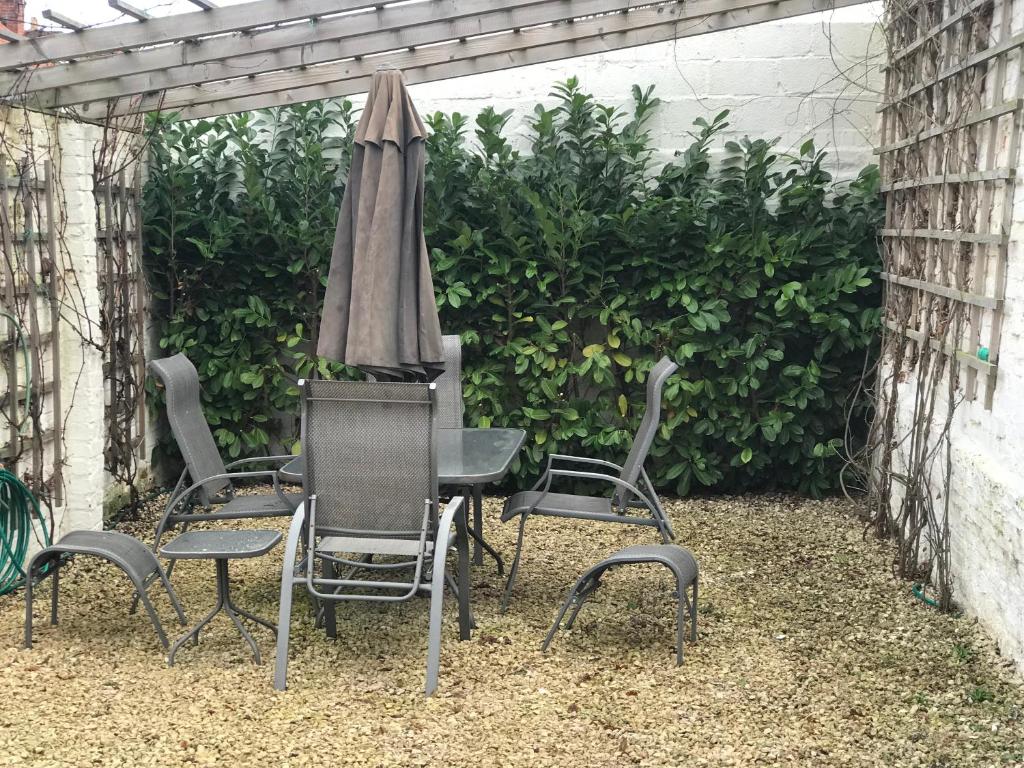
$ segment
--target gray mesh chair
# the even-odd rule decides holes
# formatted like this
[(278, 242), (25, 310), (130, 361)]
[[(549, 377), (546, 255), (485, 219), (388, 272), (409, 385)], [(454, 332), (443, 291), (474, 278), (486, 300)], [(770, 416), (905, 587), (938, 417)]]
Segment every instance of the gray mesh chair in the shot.
[[(304, 502), (294, 516), (288, 535), (282, 576), (274, 686), (285, 690), (293, 587), (303, 585), (316, 600), (326, 605), (341, 601), (403, 602), (424, 591), (430, 595), (426, 695), (436, 690), (439, 669), (442, 607), (446, 556), (454, 540), (458, 540), (459, 580), (460, 631), (468, 636), (468, 556), (461, 496), (450, 501), (438, 519), (438, 502), (435, 413), (436, 385), (393, 382), (315, 381), (300, 381), (302, 400), (302, 452), (305, 457)], [(301, 536), (306, 538), (303, 556), (297, 561)], [(459, 533), (453, 536), (453, 520)], [(409, 579), (399, 578), (411, 570)]]
[[(173, 435), (185, 461), (185, 467), (169, 499), (165, 512), (157, 526), (154, 550), (158, 550), (163, 532), (176, 524), (212, 520), (290, 516), (301, 501), (300, 494), (285, 494), (280, 487), (276, 469), (237, 471), (237, 467), (257, 463), (281, 465), (295, 457), (289, 456), (252, 457), (224, 464), (201, 406), (199, 377), (194, 365), (181, 353), (170, 357), (151, 361), (147, 366), (165, 388), (167, 416)], [(235, 495), (232, 480), (259, 477), (273, 483), (274, 494)], [(197, 499), (204, 511), (192, 511), (191, 504)], [(211, 511), (211, 504), (223, 504), (217, 511)]]
[[(506, 500), (501, 519), (507, 522), (518, 516), (520, 520), (516, 551), (502, 599), (501, 610), (506, 610), (515, 581), (521, 557), (527, 520), (530, 515), (540, 515), (657, 527), (664, 543), (668, 543), (673, 537), (672, 529), (655, 489), (643, 467), (660, 421), (661, 397), (665, 382), (679, 367), (671, 360), (664, 356), (649, 372), (646, 388), (646, 410), (624, 464), (620, 466), (611, 462), (584, 457), (549, 454), (545, 471), (532, 490), (517, 493)], [(588, 496), (550, 492), (554, 478), (570, 478), (602, 482), (612, 486), (610, 496)], [(614, 470), (616, 474), (558, 468), (566, 464), (587, 464)], [(633, 510), (647, 510), (645, 515), (634, 514)]]
[[(437, 427), (444, 429), (460, 429), (464, 427), (464, 403), (462, 385), (462, 351), (460, 335), (453, 335), (442, 336), (444, 367), (444, 372), (434, 381), (437, 385)], [(477, 565), (482, 565), (485, 550), (493, 557), (498, 565), (499, 574), (503, 572), (503, 562), (501, 556), (483, 539), (483, 485), (456, 489), (457, 493), (472, 497), (473, 515), (473, 523), (468, 532), (474, 540), (473, 562)]]
[(464, 424), (464, 405), (462, 387), (462, 353), (460, 335), (445, 335), (442, 336), (444, 372), (434, 380), (437, 385), (437, 402), (436, 423), (439, 428), (462, 428)]

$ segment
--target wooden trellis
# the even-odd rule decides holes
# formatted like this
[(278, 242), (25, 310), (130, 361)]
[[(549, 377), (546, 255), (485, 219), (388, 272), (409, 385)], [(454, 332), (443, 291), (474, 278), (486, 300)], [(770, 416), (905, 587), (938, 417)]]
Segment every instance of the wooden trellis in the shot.
[(60, 369), (60, 337), (59, 270), (55, 269), (57, 248), (52, 164), (46, 161), (42, 178), (37, 178), (32, 167), (10, 168), (6, 159), (0, 157), (0, 246), (3, 252), (2, 279), (0, 297), (6, 334), (2, 341), (3, 383), (0, 404), (0, 461), (23, 476), (39, 497), (58, 507), (62, 502), (62, 412)]
[(886, 224), (882, 232), (887, 293), (885, 322), (890, 332), (902, 336), (910, 353), (904, 358), (911, 369), (922, 345), (950, 359), (952, 377), (964, 370), (962, 385), (966, 400), (981, 398), (990, 409), (997, 378), (1008, 248), (1022, 112), (1021, 50), (1024, 34), (1012, 30), (1010, 0), (928, 0), (889, 5), (889, 37), (894, 46), (887, 69), (880, 160), (886, 204)]
[(145, 459), (146, 410), (144, 384), (145, 378), (145, 329), (146, 295), (141, 265), (142, 220), (141, 215), (141, 173), (137, 169), (130, 181), (122, 169), (112, 182), (99, 182), (94, 187), (97, 215), (98, 274), (101, 300), (101, 324), (104, 336), (105, 421), (107, 432), (104, 458), (106, 468), (114, 477), (129, 483), (133, 481), (138, 462)]

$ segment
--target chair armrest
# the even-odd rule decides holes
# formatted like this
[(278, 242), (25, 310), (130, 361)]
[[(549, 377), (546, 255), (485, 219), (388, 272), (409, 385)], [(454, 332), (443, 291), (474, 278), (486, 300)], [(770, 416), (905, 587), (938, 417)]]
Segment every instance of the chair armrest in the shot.
[(587, 457), (559, 454), (549, 454), (549, 461), (548, 466), (550, 467), (556, 462), (584, 463), (601, 466), (622, 471), (623, 467), (612, 462)]
[(210, 476), (195, 483), (179, 493), (176, 497), (167, 507), (168, 512), (176, 507), (198, 489), (210, 481), (224, 479), (241, 479), (255, 477), (271, 477), (276, 492), (281, 495), (280, 486), (276, 470), (257, 470), (253, 471), (222, 473)]
[(438, 531), (434, 549), (435, 557), (440, 556), (436, 553), (447, 544), (450, 533), (451, 527), (456, 518), (457, 513), (461, 515), (465, 500), (463, 496), (454, 496), (446, 505), (438, 524)]
[(644, 503), (648, 509), (654, 510), (656, 508), (648, 497), (635, 486), (617, 477), (600, 473), (565, 470), (551, 470), (549, 475), (559, 477), (570, 477), (584, 479), (596, 480), (611, 483), (622, 489), (627, 490), (632, 493)]
[(614, 463), (598, 459), (562, 454), (548, 454), (545, 468), (537, 482), (530, 490), (539, 490), (543, 485), (545, 491), (549, 489), (550, 485), (550, 476), (554, 468), (555, 462), (572, 463), (581, 463), (597, 465), (617, 470), (621, 472), (624, 468)]
[(293, 455), (279, 455), (277, 456), (264, 456), (244, 458), (236, 460), (227, 464), (225, 468), (229, 470), (237, 466), (250, 463), (278, 462), (283, 464), (297, 457)]

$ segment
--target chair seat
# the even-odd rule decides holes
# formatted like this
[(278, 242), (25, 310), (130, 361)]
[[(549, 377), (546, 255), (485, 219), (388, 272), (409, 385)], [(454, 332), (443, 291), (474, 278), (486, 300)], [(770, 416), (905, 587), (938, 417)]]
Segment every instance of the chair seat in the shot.
[[(419, 553), (419, 539), (377, 538), (342, 536), (328, 536), (320, 540), (317, 550), (321, 552), (346, 553), (416, 557)], [(425, 542), (426, 553), (429, 557), (433, 551), (434, 542), (428, 538)], [(455, 539), (455, 533), (451, 532), (449, 536), (448, 547), (452, 546)]]
[[(511, 496), (506, 502), (501, 517), (503, 523), (528, 511), (532, 514), (559, 516), (569, 516), (597, 514), (607, 515), (612, 513), (611, 500), (607, 498), (548, 492), (546, 496), (542, 491), (522, 491)], [(542, 496), (543, 499), (536, 508), (530, 511)]]
[(639, 544), (628, 546), (614, 553), (600, 562), (587, 569), (586, 573), (598, 575), (609, 568), (620, 565), (647, 563), (656, 563), (663, 564), (677, 574), (680, 581), (684, 584), (692, 583), (698, 577), (698, 564), (693, 554), (685, 548), (675, 544)]
[(276, 494), (260, 494), (258, 495), (242, 495), (236, 496), (213, 510), (207, 511), (200, 508), (190, 512), (184, 512), (170, 516), (171, 521), (241, 519), (292, 516), (295, 510), (302, 501), (302, 494), (283, 494), (287, 500), (287, 504)]
[(125, 534), (113, 531), (91, 531), (82, 530), (70, 532), (35, 556), (40, 564), (51, 557), (57, 557), (64, 553), (89, 555), (101, 557), (113, 563), (123, 570), (132, 578), (141, 582), (158, 570), (159, 564), (153, 552), (141, 541)]

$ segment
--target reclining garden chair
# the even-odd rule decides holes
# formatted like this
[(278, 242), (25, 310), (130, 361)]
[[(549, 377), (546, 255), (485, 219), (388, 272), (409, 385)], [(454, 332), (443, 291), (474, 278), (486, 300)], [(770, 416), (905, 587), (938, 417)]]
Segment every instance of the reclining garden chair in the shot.
[[(506, 610), (513, 589), (522, 553), (526, 523), (529, 515), (537, 515), (649, 526), (657, 528), (665, 544), (675, 536), (657, 494), (644, 468), (644, 464), (659, 425), (661, 398), (665, 381), (679, 368), (669, 357), (663, 357), (649, 372), (646, 389), (646, 410), (623, 466), (597, 459), (550, 453), (544, 473), (531, 490), (517, 493), (506, 501), (501, 518), (505, 523), (519, 515), (520, 521), (516, 551), (502, 599), (501, 610)], [(602, 482), (614, 486), (610, 496), (587, 496), (550, 492), (554, 478), (571, 478)], [(616, 474), (558, 468), (566, 464), (587, 464), (614, 470)], [(646, 515), (635, 514), (631, 510), (646, 510)]]
[[(158, 550), (163, 532), (176, 524), (203, 521), (291, 516), (301, 500), (301, 494), (285, 494), (281, 489), (276, 469), (237, 471), (236, 467), (259, 463), (280, 465), (295, 457), (289, 456), (275, 456), (247, 458), (224, 464), (201, 406), (199, 377), (195, 367), (184, 354), (151, 361), (148, 366), (165, 388), (167, 415), (174, 437), (185, 462), (185, 468), (169, 498), (166, 510), (157, 526), (153, 551)], [(273, 483), (274, 494), (235, 495), (232, 480), (263, 478)], [(204, 511), (191, 511), (192, 503), (197, 500)], [(223, 504), (216, 512), (211, 509), (212, 504)]]
[[(460, 584), (468, 584), (468, 553), (462, 497), (453, 498), (438, 519), (438, 482), (436, 448), (436, 385), (393, 382), (314, 381), (299, 381), (302, 398), (302, 452), (305, 457), (304, 500), (293, 519), (287, 539), (282, 576), (274, 686), (285, 690), (293, 586), (303, 585), (315, 599), (326, 604), (343, 601), (401, 602), (423, 592), (430, 594), (426, 695), (436, 690), (439, 669), (442, 609), (446, 556), (454, 540), (458, 539)], [(468, 592), (459, 590), (460, 628), (465, 636), (469, 630)], [(301, 536), (307, 537), (302, 557), (297, 561)], [(413, 571), (409, 580), (400, 580), (401, 572)], [(460, 535), (453, 537), (453, 520)]]

